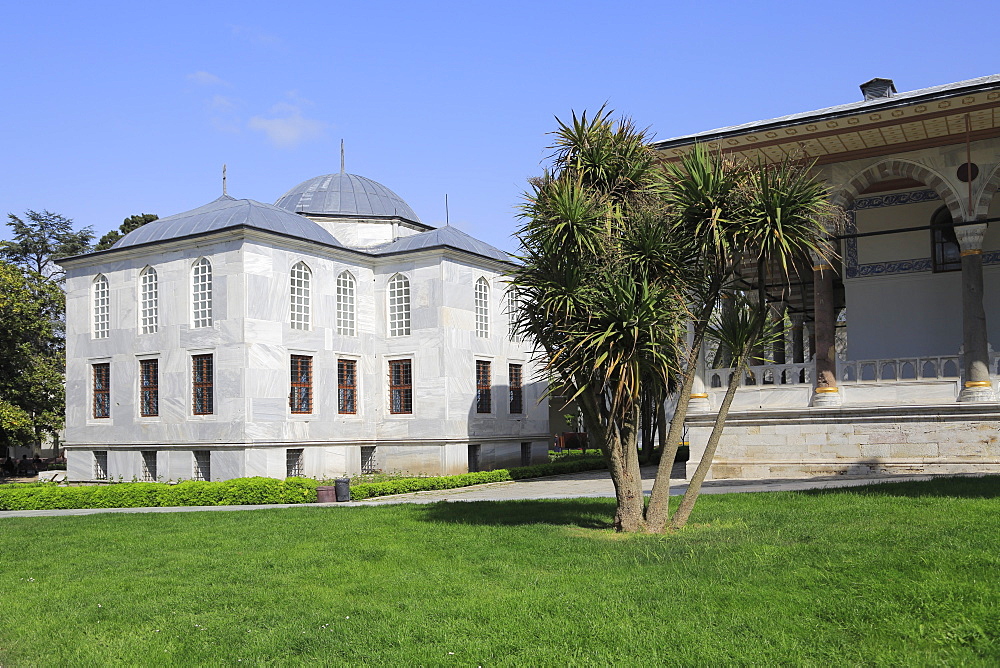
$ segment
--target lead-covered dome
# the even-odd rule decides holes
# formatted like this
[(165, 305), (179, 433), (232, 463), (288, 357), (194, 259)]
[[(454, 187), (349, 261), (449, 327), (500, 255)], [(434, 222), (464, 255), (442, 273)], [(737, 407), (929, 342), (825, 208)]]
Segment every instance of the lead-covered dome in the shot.
[(380, 217), (397, 217), (420, 224), (419, 218), (404, 200), (388, 188), (373, 180), (353, 174), (340, 173), (320, 176), (305, 181), (290, 190), (277, 200), (276, 206), (295, 213), (341, 216)]
[(290, 213), (282, 208), (248, 199), (237, 199), (224, 195), (214, 201), (195, 209), (156, 220), (132, 231), (113, 245), (114, 249), (190, 236), (196, 234), (243, 226), (334, 246), (342, 246), (329, 232), (308, 218)]

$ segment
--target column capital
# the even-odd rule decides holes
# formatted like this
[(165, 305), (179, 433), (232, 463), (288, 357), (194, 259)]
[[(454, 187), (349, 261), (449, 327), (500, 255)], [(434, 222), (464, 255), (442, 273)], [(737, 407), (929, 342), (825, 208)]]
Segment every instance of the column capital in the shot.
[(983, 240), (987, 227), (987, 223), (977, 223), (959, 225), (954, 228), (955, 234), (963, 254), (968, 252), (973, 253), (977, 251), (981, 252)]

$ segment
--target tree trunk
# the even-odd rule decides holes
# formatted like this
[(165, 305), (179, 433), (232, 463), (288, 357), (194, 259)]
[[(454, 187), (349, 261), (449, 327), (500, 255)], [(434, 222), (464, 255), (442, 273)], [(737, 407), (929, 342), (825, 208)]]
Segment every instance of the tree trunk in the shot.
[(608, 449), (611, 454), (609, 466), (616, 493), (617, 505), (614, 523), (615, 530), (619, 532), (632, 533), (645, 531), (646, 525), (643, 515), (644, 502), (637, 446), (637, 430), (639, 419), (639, 410), (633, 410), (617, 432), (613, 434), (609, 429)]
[(654, 410), (654, 399), (648, 391), (643, 391), (641, 403), (641, 441), (640, 464), (649, 464), (653, 454), (655, 421), (653, 412)]
[(670, 474), (675, 456), (683, 434), (683, 430), (697, 367), (697, 361), (714, 305), (714, 301), (704, 305), (700, 318), (695, 323), (692, 346), (675, 410), (665, 442), (662, 447), (661, 457), (652, 491), (649, 505), (646, 510), (647, 530), (654, 533), (661, 533), (665, 530), (669, 513)]
[(740, 378), (747, 364), (741, 363), (732, 375), (723, 401), (718, 413), (704, 453), (684, 495), (681, 502), (670, 523), (670, 530), (676, 530), (682, 528), (686, 523), (693, 509), (700, 492), (701, 487), (712, 465), (719, 441), (723, 432), (728, 413), (740, 383)]

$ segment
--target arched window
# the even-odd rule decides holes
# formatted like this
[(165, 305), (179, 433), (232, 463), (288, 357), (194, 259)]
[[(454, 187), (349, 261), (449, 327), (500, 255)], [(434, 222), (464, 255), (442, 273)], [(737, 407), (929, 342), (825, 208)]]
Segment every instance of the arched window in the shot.
[(139, 325), (141, 334), (155, 333), (158, 328), (158, 290), (157, 273), (151, 266), (147, 266), (140, 274), (140, 320)]
[(337, 331), (338, 335), (352, 336), (356, 335), (355, 302), (355, 279), (349, 271), (345, 271), (337, 276)]
[(290, 271), (290, 324), (293, 329), (309, 330), (311, 323), (310, 313), (311, 287), (311, 271), (305, 263), (300, 261), (293, 266)]
[(519, 340), (516, 330), (519, 307), (519, 300), (516, 286), (510, 285), (507, 290), (507, 299), (508, 335), (511, 341)]
[(961, 264), (960, 247), (955, 233), (952, 215), (947, 206), (942, 206), (933, 213), (931, 222), (932, 248), (932, 254), (933, 272), (955, 271), (961, 270)]
[(476, 336), (483, 338), (489, 338), (489, 285), (485, 278), (480, 277), (475, 284), (475, 308)]
[(108, 279), (103, 275), (98, 275), (93, 282), (93, 335), (95, 339), (107, 338), (109, 334), (110, 322), (110, 293)]
[(409, 281), (407, 277), (401, 274), (395, 274), (388, 283), (389, 336), (402, 336), (410, 334), (410, 296)]
[(212, 326), (213, 318), (213, 304), (212, 293), (213, 287), (211, 262), (206, 258), (201, 258), (194, 263), (192, 270), (192, 326), (196, 328)]

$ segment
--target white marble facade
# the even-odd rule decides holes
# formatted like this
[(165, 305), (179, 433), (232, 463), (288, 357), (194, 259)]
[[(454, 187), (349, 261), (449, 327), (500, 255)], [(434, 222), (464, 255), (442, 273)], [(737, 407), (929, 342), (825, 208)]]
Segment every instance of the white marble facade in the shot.
[[(512, 266), (504, 254), (452, 228), (435, 229), (419, 223), (411, 213), (361, 209), (335, 213), (291, 212), (250, 200), (218, 200), (211, 214), (192, 212), (157, 221), (125, 237), (113, 250), (67, 259), (67, 408), (66, 449), (70, 479), (223, 479), (258, 475), (282, 478), (292, 473), (319, 478), (358, 474), (364, 468), (420, 474), (448, 474), (546, 461), (549, 416), (529, 343), (510, 338), (506, 274)], [(409, 282), (409, 334), (393, 335), (389, 330), (389, 282), (399, 275)], [(193, 267), (205, 258), (211, 264), (211, 326), (195, 326)], [(412, 372), (410, 412), (393, 413), (390, 403), (390, 363), (408, 360)], [(145, 333), (141, 314), (142, 272), (151, 266), (157, 280), (157, 331)], [(292, 269), (308, 267), (308, 323), (292, 323)], [(308, 359), (307, 404), (292, 401), (292, 357)], [(341, 326), (338, 330), (338, 276), (353, 278), (353, 334), (346, 325), (345, 297), (340, 298)], [(144, 360), (156, 360), (158, 404), (151, 407), (148, 381), (144, 387), (139, 375)], [(338, 366), (347, 362), (356, 368), (355, 405), (345, 400)], [(94, 318), (104, 305), (95, 282), (104, 277), (109, 289), (107, 331)], [(509, 380), (512, 364), (521, 368), (521, 409), (513, 408)], [(210, 413), (196, 397), (196, 381), (210, 383), (213, 399)], [(482, 387), (487, 362), (490, 402), (477, 401), (477, 366)], [(476, 318), (476, 282), (488, 285), (488, 300)], [(211, 356), (211, 377), (197, 377), (196, 356)], [(107, 395), (98, 376), (104, 363), (109, 374)]]

